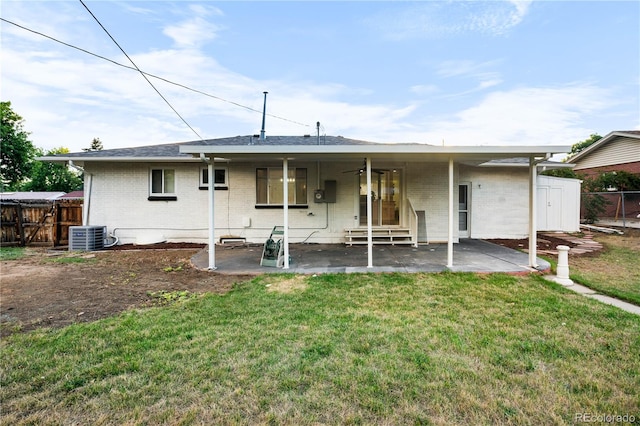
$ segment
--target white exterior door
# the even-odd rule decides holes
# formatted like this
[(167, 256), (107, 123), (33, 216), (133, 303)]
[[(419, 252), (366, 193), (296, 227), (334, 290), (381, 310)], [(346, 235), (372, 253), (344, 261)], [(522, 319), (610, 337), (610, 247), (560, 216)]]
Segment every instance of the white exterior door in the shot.
[(470, 235), (470, 197), (471, 183), (464, 183), (459, 185), (459, 192), (458, 196), (459, 200), (458, 210), (459, 222), (459, 238), (468, 238)]
[(563, 211), (562, 206), (563, 189), (559, 187), (538, 187), (537, 210), (537, 214), (538, 230), (554, 230), (556, 231), (563, 230), (562, 215)]

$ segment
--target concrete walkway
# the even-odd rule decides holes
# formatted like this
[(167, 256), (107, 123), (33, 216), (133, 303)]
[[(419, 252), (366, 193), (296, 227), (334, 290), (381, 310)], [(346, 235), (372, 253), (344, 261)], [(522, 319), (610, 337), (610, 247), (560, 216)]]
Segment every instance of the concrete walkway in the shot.
[[(349, 247), (342, 244), (290, 244), (290, 267), (287, 271), (280, 268), (260, 266), (263, 245), (252, 244), (246, 245), (215, 245), (216, 273), (227, 274), (254, 275), (268, 273), (280, 273), (284, 272), (308, 274), (321, 273), (405, 272), (440, 272), (444, 271), (489, 273), (493, 272), (520, 273), (528, 273), (548, 270), (551, 264), (538, 257), (538, 269), (528, 268), (528, 254), (480, 240), (464, 240), (454, 245), (454, 267), (446, 268), (447, 244), (430, 244), (417, 247), (403, 246), (374, 246), (373, 257), (373, 268), (367, 268), (367, 246), (357, 246)], [(208, 248), (198, 253), (192, 258), (192, 262), (198, 269), (208, 269)]]
[[(617, 307), (625, 311), (638, 315), (640, 315), (640, 306), (635, 305), (612, 297), (600, 294), (593, 290), (580, 284), (575, 283), (570, 285), (565, 285), (564, 287), (575, 292), (609, 305)], [(554, 281), (555, 276), (547, 276), (544, 278)]]

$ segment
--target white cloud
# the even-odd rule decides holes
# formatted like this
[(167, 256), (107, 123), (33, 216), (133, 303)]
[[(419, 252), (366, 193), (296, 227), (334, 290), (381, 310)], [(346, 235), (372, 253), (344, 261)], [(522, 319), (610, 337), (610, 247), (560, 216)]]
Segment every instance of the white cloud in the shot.
[(182, 48), (191, 48), (201, 46), (217, 37), (217, 32), (222, 28), (207, 21), (201, 17), (194, 17), (174, 25), (170, 25), (164, 28), (163, 33), (172, 39), (177, 47)]
[(573, 84), (561, 87), (525, 87), (507, 91), (495, 92), (488, 95), (477, 105), (461, 111), (451, 118), (445, 117), (431, 121), (428, 126), (427, 138), (432, 141), (444, 141), (450, 145), (543, 145), (548, 144), (565, 145), (584, 138), (589, 132), (586, 118), (592, 116), (611, 104), (607, 91), (589, 84)]
[(475, 83), (475, 87), (456, 93), (444, 96), (447, 98), (457, 97), (484, 90), (502, 84), (502, 79), (500, 73), (491, 70), (498, 66), (501, 61), (493, 60), (495, 61), (478, 62), (467, 60), (443, 61), (437, 69), (436, 74), (444, 78), (457, 78), (473, 80)]
[(438, 92), (439, 90), (438, 86), (428, 84), (430, 85), (415, 85), (410, 87), (410, 92), (420, 95), (430, 95)]
[[(611, 105), (608, 92), (596, 86), (584, 83), (552, 87), (525, 87), (488, 93), (480, 102), (446, 116), (439, 115), (441, 106), (409, 102), (397, 105), (380, 103), (362, 104), (338, 100), (353, 98), (353, 89), (339, 84), (302, 81), (256, 80), (224, 68), (213, 59), (194, 49), (156, 51), (133, 56), (134, 60), (142, 69), (222, 98), (262, 111), (262, 90), (268, 89), (267, 113), (288, 119), (267, 117), (266, 135), (315, 133), (315, 121), (320, 121), (327, 134), (384, 142), (417, 142), (439, 144), (443, 140), (449, 145), (470, 145), (569, 144), (583, 139), (595, 130), (589, 120)], [(37, 146), (47, 149), (64, 146), (76, 151), (88, 146), (94, 137), (100, 137), (107, 148), (147, 145), (197, 139), (137, 73), (90, 57), (69, 58), (52, 51), (17, 51), (3, 46), (3, 96), (12, 101), (14, 110), (25, 117), (27, 130), (32, 132), (32, 139)], [(212, 138), (260, 132), (261, 114), (153, 79), (151, 80), (188, 122), (205, 138)], [(479, 79), (474, 73), (491, 76), (483, 67), (468, 63), (457, 68), (473, 76), (484, 89), (497, 86), (499, 79)], [(432, 94), (439, 88), (429, 84), (411, 87), (414, 94)], [(179, 62), (180, 67), (166, 67)]]
[[(443, 115), (444, 103), (412, 101), (357, 103), (349, 100), (368, 98), (368, 88), (356, 88), (330, 81), (298, 80), (260, 80), (226, 68), (202, 50), (200, 35), (211, 25), (203, 17), (219, 13), (210, 8), (193, 18), (194, 8), (186, 12), (190, 17), (167, 28), (176, 43), (174, 47), (144, 52), (131, 56), (141, 69), (216, 96), (211, 98), (153, 79), (154, 84), (191, 125), (206, 139), (260, 132), (263, 90), (268, 90), (266, 135), (315, 133), (315, 122), (320, 121), (327, 134), (385, 142), (418, 142), (438, 144), (443, 140), (450, 145), (571, 144), (598, 130), (593, 128), (595, 119), (612, 104), (609, 92), (592, 84), (582, 83), (549, 87), (522, 87), (510, 90), (496, 90), (503, 81), (497, 70), (501, 61), (444, 61), (437, 70), (437, 77), (464, 82), (471, 88), (465, 92), (494, 90), (476, 101), (461, 97), (455, 101), (458, 109)], [(37, 146), (47, 149), (62, 146), (78, 151), (88, 146), (94, 137), (100, 137), (107, 149), (193, 140), (197, 137), (190, 131), (137, 73), (18, 31), (9, 34), (4, 27), (3, 35), (2, 60), (3, 99), (11, 100), (15, 111), (24, 116), (26, 128)], [(409, 89), (411, 93), (432, 100), (444, 90), (439, 82), (412, 85)], [(528, 4), (518, 7), (508, 5), (513, 13), (526, 14)], [(255, 112), (231, 104), (227, 100), (259, 110)], [(79, 33), (92, 31), (80, 28)], [(218, 29), (215, 25), (211, 38)]]
[(522, 22), (528, 12), (532, 1), (430, 1), (404, 8), (399, 11), (387, 11), (383, 14), (368, 18), (368, 23), (382, 31), (388, 38), (398, 40), (413, 38), (436, 38), (469, 33), (478, 33), (496, 36), (503, 35)]
[(189, 5), (189, 10), (194, 13), (200, 16), (225, 16), (222, 10), (216, 7), (209, 5), (197, 4)]
[(471, 76), (483, 75), (490, 71), (486, 70), (497, 67), (500, 63), (498, 60), (479, 62), (468, 60), (447, 60), (439, 64), (436, 71), (437, 75), (444, 77)]

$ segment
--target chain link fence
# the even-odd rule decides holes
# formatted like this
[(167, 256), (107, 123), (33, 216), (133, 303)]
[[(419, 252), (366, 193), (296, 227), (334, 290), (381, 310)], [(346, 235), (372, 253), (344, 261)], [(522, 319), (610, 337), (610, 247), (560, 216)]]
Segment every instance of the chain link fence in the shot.
[(603, 192), (583, 192), (581, 198), (581, 222), (586, 223), (595, 223), (613, 226), (632, 227), (640, 227), (640, 191), (607, 191)]

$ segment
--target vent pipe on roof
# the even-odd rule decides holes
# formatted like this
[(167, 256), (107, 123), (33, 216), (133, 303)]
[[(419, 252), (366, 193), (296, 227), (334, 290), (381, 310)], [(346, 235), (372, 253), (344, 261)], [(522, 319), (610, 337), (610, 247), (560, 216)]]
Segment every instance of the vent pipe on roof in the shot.
[(262, 126), (260, 134), (260, 140), (265, 140), (265, 127), (266, 107), (266, 100), (268, 92), (266, 91), (265, 90), (264, 95), (263, 115), (262, 118)]

